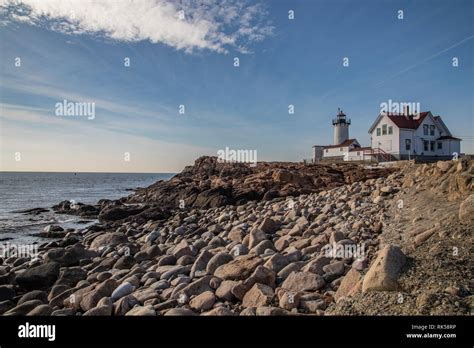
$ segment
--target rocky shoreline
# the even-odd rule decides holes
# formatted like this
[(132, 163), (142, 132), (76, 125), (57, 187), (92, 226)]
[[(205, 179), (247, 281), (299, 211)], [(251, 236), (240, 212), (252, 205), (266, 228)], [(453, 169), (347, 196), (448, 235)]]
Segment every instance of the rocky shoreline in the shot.
[(65, 231), (60, 227), (48, 226), (44, 236), (58, 239), (40, 246), (37, 257), (4, 257), (0, 259), (0, 315), (167, 315), (327, 315), (350, 314), (444, 314), (465, 315), (470, 313), (472, 305), (470, 246), (472, 248), (474, 163), (465, 159), (421, 165), (401, 162), (394, 168), (364, 168), (357, 164), (308, 165), (289, 163), (259, 163), (255, 167), (237, 163), (219, 163), (215, 157), (201, 157), (192, 165), (168, 181), (161, 181), (117, 201), (101, 200), (95, 206), (65, 201), (53, 207), (57, 213), (72, 214), (100, 221), (82, 230)]

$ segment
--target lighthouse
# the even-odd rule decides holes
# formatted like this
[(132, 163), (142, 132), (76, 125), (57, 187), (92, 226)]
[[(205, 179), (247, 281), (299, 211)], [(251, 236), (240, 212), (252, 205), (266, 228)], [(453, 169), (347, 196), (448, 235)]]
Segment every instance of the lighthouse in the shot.
[(338, 145), (349, 139), (349, 126), (351, 122), (351, 120), (347, 118), (340, 108), (338, 108), (338, 113), (336, 118), (332, 120), (332, 123), (334, 127), (334, 145)]

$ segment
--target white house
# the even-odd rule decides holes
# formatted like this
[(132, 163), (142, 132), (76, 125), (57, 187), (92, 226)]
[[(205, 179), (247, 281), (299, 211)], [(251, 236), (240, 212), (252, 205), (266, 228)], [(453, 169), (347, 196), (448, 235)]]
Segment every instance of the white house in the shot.
[(460, 139), (453, 137), (451, 133), (442, 120), (440, 116), (433, 116), (431, 112), (423, 112), (410, 116), (407, 109), (403, 114), (383, 113), (379, 115), (369, 130), (371, 137), (371, 145), (372, 149), (378, 149), (398, 159), (424, 158), (428, 160), (433, 159), (443, 159), (452, 158), (454, 153), (460, 154)]

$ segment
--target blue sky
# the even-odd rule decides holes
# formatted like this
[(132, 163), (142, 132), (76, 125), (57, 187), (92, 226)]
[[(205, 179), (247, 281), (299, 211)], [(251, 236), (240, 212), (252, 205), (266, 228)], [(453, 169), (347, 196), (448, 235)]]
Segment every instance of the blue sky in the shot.
[[(143, 1), (148, 7), (124, 0), (118, 8), (108, 1), (107, 11), (100, 11), (102, 1), (71, 1), (60, 4), (50, 0), (38, 5), (31, 0), (22, 1), (24, 12), (10, 0), (2, 0), (0, 34), (1, 170), (62, 171), (177, 172), (200, 155), (215, 155), (220, 148), (256, 149), (260, 160), (295, 161), (311, 157), (311, 145), (332, 143), (332, 120), (340, 106), (352, 120), (349, 136), (357, 138), (362, 145), (369, 145), (368, 129), (379, 113), (380, 103), (388, 101), (419, 102), (422, 108), (442, 117), (454, 135), (463, 138), (462, 151), (473, 153), (473, 82), (474, 11), (472, 0), (437, 1), (333, 0), (251, 1), (247, 2), (208, 0), (201, 6), (187, 2)], [(93, 120), (82, 117), (59, 117), (55, 115), (55, 104), (63, 100), (96, 103), (96, 114)], [(175, 12), (184, 10), (185, 18), (176, 23)], [(459, 67), (452, 67), (452, 57), (459, 58)], [(288, 104), (295, 105), (295, 114), (288, 114)], [(295, 12), (294, 20), (287, 19), (289, 9)], [(349, 67), (343, 67), (343, 57), (349, 57)], [(123, 66), (125, 57), (130, 58), (130, 67)], [(234, 67), (234, 57), (239, 57), (240, 67)], [(185, 114), (179, 114), (179, 105), (185, 105)], [(403, 11), (403, 20), (397, 18), (399, 9)], [(64, 16), (70, 12), (76, 15), (71, 19)], [(19, 56), (21, 67), (14, 66)]]

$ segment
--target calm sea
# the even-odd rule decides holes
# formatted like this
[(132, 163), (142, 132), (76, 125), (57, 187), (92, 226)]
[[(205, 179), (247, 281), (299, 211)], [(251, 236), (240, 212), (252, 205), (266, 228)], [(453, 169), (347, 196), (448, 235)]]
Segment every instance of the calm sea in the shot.
[(65, 215), (59, 215), (52, 212), (36, 215), (22, 214), (14, 211), (40, 207), (48, 208), (64, 200), (71, 200), (92, 205), (102, 198), (117, 199), (131, 194), (133, 189), (140, 187), (146, 187), (159, 180), (167, 180), (175, 174), (164, 173), (153, 174), (143, 173), (61, 173), (19, 172), (0, 172), (0, 241), (19, 242), (26, 243), (47, 241), (31, 236), (40, 231), (47, 225), (53, 223), (59, 224), (64, 228), (83, 228), (94, 221), (85, 222), (82, 218)]

